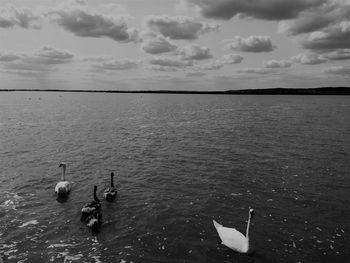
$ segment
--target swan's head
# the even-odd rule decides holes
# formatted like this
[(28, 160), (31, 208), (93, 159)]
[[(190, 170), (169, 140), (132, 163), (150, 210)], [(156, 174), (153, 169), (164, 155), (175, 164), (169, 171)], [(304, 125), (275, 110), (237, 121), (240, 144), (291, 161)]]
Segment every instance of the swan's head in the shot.
[(94, 186), (94, 192), (98, 191), (97, 190), (97, 186), (95, 184)]
[(254, 209), (249, 209), (249, 218), (252, 219), (254, 215)]
[(111, 177), (114, 177), (114, 172), (111, 172)]
[(63, 162), (62, 161), (59, 165), (59, 167), (61, 167), (66, 168), (66, 164)]

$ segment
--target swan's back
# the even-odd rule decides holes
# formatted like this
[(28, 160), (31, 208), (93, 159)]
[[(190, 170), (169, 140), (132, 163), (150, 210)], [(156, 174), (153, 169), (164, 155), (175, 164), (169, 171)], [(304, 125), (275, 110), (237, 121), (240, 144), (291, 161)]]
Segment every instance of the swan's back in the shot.
[(55, 189), (55, 193), (60, 194), (58, 195), (67, 194), (69, 193), (71, 189), (70, 190), (70, 185), (68, 181), (61, 181), (57, 183)]
[(225, 227), (213, 220), (214, 225), (224, 245), (238, 252), (242, 253), (246, 253), (248, 250), (248, 239), (241, 233), (234, 228), (231, 228)]

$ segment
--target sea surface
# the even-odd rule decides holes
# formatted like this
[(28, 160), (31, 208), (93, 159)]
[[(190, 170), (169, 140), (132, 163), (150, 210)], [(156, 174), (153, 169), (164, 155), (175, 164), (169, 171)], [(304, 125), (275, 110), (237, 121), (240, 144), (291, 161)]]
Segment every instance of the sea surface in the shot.
[[(161, 262), (307, 262), (350, 262), (350, 96), (188, 95), (60, 93), (50, 92), (0, 92), (0, 254), (6, 262), (109, 262), (118, 263)], [(249, 207), (255, 210), (250, 231), (250, 245), (252, 252), (247, 255), (239, 254), (222, 245), (212, 222), (213, 219), (226, 226), (235, 228), (245, 234)], [(102, 202), (103, 221), (99, 233), (94, 234), (80, 221), (81, 207), (93, 199), (93, 185), (98, 185), (98, 195)], [(72, 183), (72, 192), (67, 200), (57, 200), (54, 191), (55, 184), (60, 180), (61, 170), (57, 167), (61, 161), (67, 163), (67, 179)], [(112, 204), (103, 201), (102, 192), (109, 184), (111, 171), (116, 174), (115, 179), (118, 189), (118, 197)]]

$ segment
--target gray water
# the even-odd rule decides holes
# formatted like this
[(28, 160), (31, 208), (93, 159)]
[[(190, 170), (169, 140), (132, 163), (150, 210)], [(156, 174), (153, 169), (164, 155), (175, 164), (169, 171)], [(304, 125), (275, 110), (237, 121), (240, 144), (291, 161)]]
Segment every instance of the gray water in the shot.
[[(0, 98), (0, 255), (8, 262), (248, 262), (350, 262), (349, 240), (350, 224), (350, 97), (334, 96), (257, 96), (121, 94), (52, 93), (40, 92), (1, 92)], [(103, 222), (99, 234), (93, 234), (80, 220), (80, 209), (87, 202), (91, 201), (93, 185), (98, 185), (98, 196), (102, 199), (103, 190), (108, 186), (110, 171), (114, 172), (119, 193), (114, 203), (102, 203)], [(213, 218), (224, 226), (233, 227), (244, 233), (250, 206), (255, 212), (250, 231), (251, 255), (238, 254), (222, 245), (212, 223)], [(67, 162), (67, 179), (72, 183), (72, 192), (66, 202), (58, 202), (54, 193), (55, 184), (60, 180), (59, 162)]]

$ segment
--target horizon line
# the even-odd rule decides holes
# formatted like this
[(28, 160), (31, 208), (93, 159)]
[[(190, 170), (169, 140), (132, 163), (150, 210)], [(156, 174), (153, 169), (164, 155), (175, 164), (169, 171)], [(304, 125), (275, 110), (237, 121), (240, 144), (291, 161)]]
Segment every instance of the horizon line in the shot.
[(140, 93), (145, 94), (149, 93), (154, 94), (194, 94), (231, 95), (350, 95), (350, 87), (328, 87), (306, 88), (283, 88), (279, 87), (277, 88), (249, 89), (230, 90), (214, 91), (206, 91), (202, 90), (198, 91), (194, 90), (101, 90), (67, 89), (21, 89), (23, 88), (15, 89), (0, 89), (0, 92), (13, 92), (20, 91), (31, 92), (35, 91), (40, 92), (67, 92), (98, 93)]

